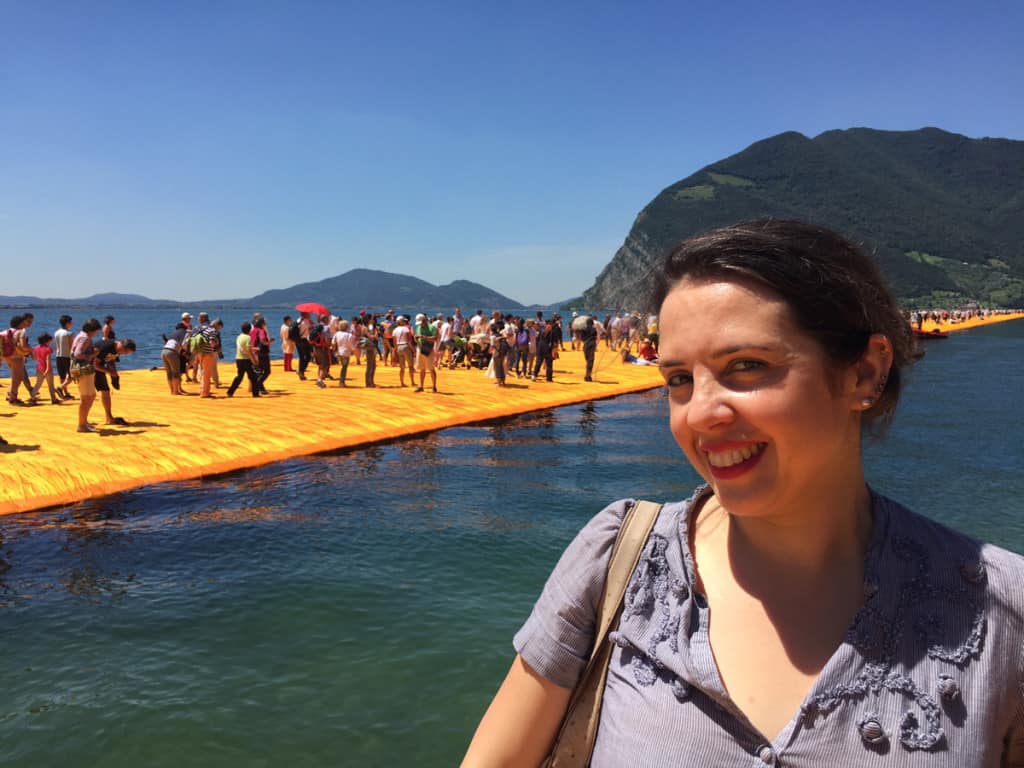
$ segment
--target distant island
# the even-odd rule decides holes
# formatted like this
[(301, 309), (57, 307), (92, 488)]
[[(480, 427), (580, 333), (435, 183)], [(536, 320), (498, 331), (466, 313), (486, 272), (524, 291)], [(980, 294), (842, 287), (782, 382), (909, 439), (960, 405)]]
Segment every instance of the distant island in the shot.
[(663, 190), (640, 212), (622, 246), (579, 301), (582, 306), (629, 309), (643, 305), (653, 274), (669, 250), (682, 239), (712, 227), (760, 217), (797, 218), (834, 228), (872, 251), (903, 303), (909, 306), (951, 306), (972, 301), (998, 307), (1024, 306), (1024, 141), (988, 138), (974, 139), (932, 128), (904, 132), (857, 129), (827, 131), (812, 139), (792, 131), (757, 142), (741, 152), (710, 165)]
[(330, 308), (364, 307), (370, 309), (391, 307), (400, 311), (420, 308), (451, 307), (459, 306), (470, 312), (480, 309), (525, 309), (524, 305), (485, 286), (465, 280), (458, 280), (441, 287), (411, 276), (359, 268), (324, 280), (299, 284), (289, 288), (269, 290), (249, 298), (186, 301), (150, 298), (134, 294), (104, 293), (82, 298), (55, 299), (32, 296), (0, 296), (0, 307), (46, 306), (65, 307), (131, 308), (161, 308), (189, 306), (209, 308), (262, 308), (269, 309), (290, 308), (301, 302), (316, 301)]

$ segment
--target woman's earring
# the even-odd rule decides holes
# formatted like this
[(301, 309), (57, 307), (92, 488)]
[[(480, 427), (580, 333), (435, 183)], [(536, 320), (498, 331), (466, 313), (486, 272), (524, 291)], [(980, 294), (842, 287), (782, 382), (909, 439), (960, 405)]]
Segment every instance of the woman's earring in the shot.
[(870, 397), (866, 397), (862, 399), (861, 404), (865, 410), (870, 408), (874, 403), (874, 399)]

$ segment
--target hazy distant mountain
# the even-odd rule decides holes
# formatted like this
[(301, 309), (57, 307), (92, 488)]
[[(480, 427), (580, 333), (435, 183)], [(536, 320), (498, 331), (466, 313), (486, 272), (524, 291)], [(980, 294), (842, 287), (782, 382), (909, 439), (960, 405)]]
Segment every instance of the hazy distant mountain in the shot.
[(152, 299), (141, 295), (116, 293), (102, 293), (82, 298), (44, 298), (33, 296), (0, 296), (0, 306), (9, 307), (52, 306), (59, 307), (95, 307), (101, 309), (105, 308), (158, 307), (178, 307), (181, 301)]
[(140, 307), (171, 307), (203, 305), (211, 309), (221, 307), (290, 308), (301, 302), (315, 301), (337, 309), (358, 307), (379, 308), (392, 307), (399, 311), (408, 311), (419, 308), (438, 308), (459, 306), (468, 311), (479, 309), (521, 309), (524, 305), (482, 285), (464, 280), (458, 280), (443, 286), (437, 286), (414, 277), (367, 269), (355, 269), (341, 275), (316, 282), (309, 282), (282, 289), (270, 290), (250, 298), (195, 301), (155, 300), (140, 295), (108, 293), (73, 299), (50, 299), (31, 296), (0, 296), (0, 306), (14, 308), (36, 306), (117, 308)]
[(233, 305), (275, 308), (292, 307), (303, 301), (316, 301), (330, 308), (368, 307), (373, 308), (392, 307), (399, 311), (424, 307), (445, 307), (518, 309), (524, 306), (518, 302), (479, 284), (461, 279), (444, 286), (436, 286), (418, 278), (376, 270), (359, 268), (321, 281), (304, 283), (287, 288), (270, 290), (249, 299), (233, 300)]
[(803, 219), (834, 228), (871, 249), (900, 297), (906, 302), (949, 304), (974, 299), (1004, 306), (1024, 306), (1024, 142), (1002, 139), (972, 139), (933, 128), (904, 132), (857, 129), (829, 131), (811, 139), (793, 131), (760, 141), (737, 154), (714, 163), (663, 190), (639, 213), (624, 243), (583, 297), (585, 307), (630, 308), (639, 306), (647, 294), (653, 272), (658, 269), (668, 250), (682, 239), (712, 227), (764, 216)]

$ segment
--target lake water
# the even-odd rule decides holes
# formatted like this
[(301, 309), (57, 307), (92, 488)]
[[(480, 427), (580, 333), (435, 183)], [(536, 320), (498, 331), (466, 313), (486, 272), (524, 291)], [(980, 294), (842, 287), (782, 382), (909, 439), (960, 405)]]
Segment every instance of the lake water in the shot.
[[(667, 433), (667, 400), (658, 391), (545, 411), (497, 423), (459, 428), (370, 448), (300, 459), (202, 482), (160, 485), (60, 509), (0, 518), (0, 766), (22, 766), (442, 766), (455, 765), (511, 658), (511, 636), (526, 616), (557, 556), (576, 530), (609, 500), (630, 495), (662, 500), (687, 496), (699, 481)], [(890, 438), (867, 449), (868, 476), (876, 488), (955, 527), (1024, 553), (1024, 399), (1024, 321), (964, 332), (930, 344), (927, 357), (916, 369)], [(143, 337), (170, 323), (144, 322), (125, 312), (118, 331), (141, 342), (136, 365), (151, 365)]]

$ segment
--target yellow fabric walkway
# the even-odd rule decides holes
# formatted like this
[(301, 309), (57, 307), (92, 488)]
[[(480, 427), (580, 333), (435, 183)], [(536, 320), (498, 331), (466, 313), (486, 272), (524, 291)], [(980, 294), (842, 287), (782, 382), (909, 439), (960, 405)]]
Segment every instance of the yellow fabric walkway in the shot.
[(190, 396), (170, 396), (164, 370), (123, 372), (120, 391), (113, 392), (113, 415), (125, 418), (130, 426), (103, 426), (104, 414), (98, 397), (89, 419), (100, 428), (98, 434), (77, 433), (77, 399), (55, 407), (43, 391), (42, 406), (16, 407), (0, 402), (0, 433), (11, 445), (0, 447), (0, 515), (66, 504), (163, 481), (193, 479), (308, 454), (371, 443), (443, 428), (658, 387), (662, 383), (657, 367), (623, 364), (603, 346), (597, 351), (594, 382), (583, 382), (583, 353), (565, 351), (555, 363), (555, 382), (510, 379), (501, 390), (478, 369), (438, 370), (439, 393), (431, 394), (429, 374), (423, 394), (400, 388), (397, 368), (377, 366), (375, 390), (363, 387), (364, 367), (349, 365), (349, 387), (339, 388), (336, 381), (328, 381), (326, 390), (283, 371), (277, 359), (267, 383), (271, 396), (254, 400), (247, 391), (247, 381), (230, 400), (224, 394), (235, 373), (234, 363), (220, 365), (221, 388), (213, 399), (197, 398), (198, 385), (185, 383)]
[(963, 330), (981, 326), (1013, 320), (1024, 319), (1024, 312), (1010, 314), (998, 315), (981, 318), (982, 317), (974, 317), (963, 320), (957, 323), (947, 322), (936, 322), (929, 319), (922, 322), (922, 330), (926, 332), (938, 331), (945, 332), (951, 332)]

